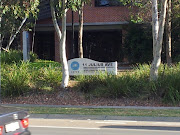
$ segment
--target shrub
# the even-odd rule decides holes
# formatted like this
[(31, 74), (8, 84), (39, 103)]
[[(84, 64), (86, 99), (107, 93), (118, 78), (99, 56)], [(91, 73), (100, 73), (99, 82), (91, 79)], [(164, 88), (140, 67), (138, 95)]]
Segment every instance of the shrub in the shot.
[[(2, 64), (1, 71), (1, 80), (2, 96), (4, 97), (13, 96), (17, 96), (22, 95), (27, 92), (31, 90), (46, 90), (51, 91), (61, 83), (62, 77), (61, 67), (59, 63), (51, 62), (50, 63), (52, 64), (47, 64), (46, 62), (46, 66), (36, 66), (38, 65), (37, 63), (35, 64), (27, 62), (20, 62), (17, 64), (9, 64), (11, 65), (6, 64)], [(43, 61), (42, 60), (40, 65), (42, 65)], [(58, 63), (58, 67), (57, 65)]]
[(22, 61), (23, 55), (21, 51), (13, 50), (8, 51), (10, 52), (2, 51), (1, 54), (1, 62), (4, 63), (9, 64), (16, 63), (20, 63), (18, 62)]
[(27, 92), (29, 88), (30, 76), (29, 72), (28, 71), (28, 63), (26, 63), (22, 62), (20, 65), (14, 64), (11, 65), (3, 64), (1, 70), (1, 81), (2, 95), (3, 97), (10, 96), (17, 96), (21, 95), (26, 92)]
[(159, 77), (157, 81), (149, 81), (150, 67), (150, 65), (146, 64), (136, 66), (133, 72), (128, 72), (122, 75), (115, 76), (104, 74), (105, 75), (88, 76), (84, 76), (78, 77), (79, 82), (80, 80), (79, 86), (80, 90), (86, 93), (88, 93), (94, 96), (99, 97), (119, 98), (123, 97), (134, 98), (148, 99), (150, 98), (154, 99), (157, 98), (161, 99), (165, 102), (170, 103), (175, 103), (173, 104), (180, 102), (180, 63), (179, 63), (171, 67), (166, 66), (168, 65), (161, 65), (159, 69)]
[(129, 62), (134, 63), (147, 63), (152, 60), (152, 40), (151, 25), (137, 24), (135, 24), (131, 23), (128, 28), (128, 32), (125, 38), (125, 47), (124, 45), (125, 51), (125, 56), (127, 56), (129, 61)]
[[(23, 55), (22, 51), (16, 50), (10, 50), (9, 52), (3, 51), (1, 53), (1, 62), (4, 63), (9, 64), (16, 63), (20, 63), (23, 59)], [(37, 55), (31, 52), (30, 53), (30, 61), (33, 62), (37, 59)]]
[(36, 84), (37, 88), (43, 89), (43, 88), (47, 87), (51, 87), (52, 89), (58, 86), (58, 84), (59, 86), (62, 80), (62, 73), (61, 68), (54, 66), (50, 64), (48, 67), (42, 67), (39, 69), (34, 70), (34, 81)]
[(180, 80), (180, 63), (177, 64), (171, 67), (169, 67), (166, 65), (164, 66), (164, 70), (161, 74), (158, 80), (158, 84), (156, 84), (159, 89), (156, 89), (157, 93), (157, 95), (161, 97), (162, 98), (164, 102), (171, 102), (175, 104), (176, 103), (180, 102), (180, 82), (179, 84)]
[(178, 55), (172, 60), (175, 62), (180, 62), (180, 55)]
[(32, 52), (30, 52), (30, 62), (35, 62), (37, 60), (38, 56), (38, 55)]

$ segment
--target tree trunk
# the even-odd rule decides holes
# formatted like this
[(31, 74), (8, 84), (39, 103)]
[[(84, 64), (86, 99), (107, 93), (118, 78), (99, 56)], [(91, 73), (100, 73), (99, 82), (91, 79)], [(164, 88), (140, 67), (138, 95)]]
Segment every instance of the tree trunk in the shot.
[[(158, 37), (156, 41), (155, 40), (155, 45), (152, 46), (156, 48), (153, 49), (154, 53), (153, 60), (151, 67), (150, 74), (150, 80), (157, 80), (158, 76), (158, 70), (161, 63), (161, 56), (162, 48), (163, 36), (164, 30), (165, 20), (166, 14), (167, 0), (162, 0), (161, 7), (161, 12), (159, 22), (160, 20), (159, 24)], [(154, 23), (153, 24), (154, 26)]]
[(79, 58), (83, 58), (83, 47), (82, 42), (83, 38), (82, 40), (83, 36), (83, 12), (84, 2), (82, 2), (82, 6), (79, 10), (79, 33), (78, 42), (78, 46)]
[(171, 0), (168, 0), (167, 8), (167, 12), (166, 27), (166, 58), (168, 66), (170, 66), (172, 64), (171, 51)]
[(66, 1), (67, 0), (63, 0), (62, 7), (63, 5), (62, 9), (63, 13), (62, 14), (62, 34), (61, 31), (57, 22), (56, 15), (55, 16), (54, 0), (50, 0), (51, 9), (51, 13), (53, 22), (58, 38), (60, 42), (59, 46), (60, 50), (60, 59), (62, 64), (62, 68), (63, 76), (61, 86), (62, 88), (66, 88), (68, 86), (69, 78), (69, 74), (67, 61), (66, 54), (66, 14), (67, 10), (65, 5)]
[[(0, 51), (2, 48), (2, 34), (0, 30)], [(2, 23), (2, 11), (0, 11), (1, 12), (0, 15), (0, 29), (1, 31)], [(2, 7), (2, 3), (3, 4), (1, 0), (0, 2), (0, 6)]]
[(13, 42), (15, 38), (20, 31), (23, 26), (25, 23), (27, 19), (27, 17), (25, 17), (21, 23), (21, 24), (14, 35), (10, 38), (8, 45), (6, 46), (6, 50), (9, 50), (11, 45)]
[[(2, 47), (2, 35), (0, 31), (0, 50)], [(0, 15), (0, 30), (1, 28), (1, 23), (2, 17)]]
[(36, 34), (35, 30), (36, 32), (36, 27), (37, 19), (35, 19), (35, 21), (33, 31), (33, 35), (32, 39), (33, 37), (32, 42), (32, 47), (31, 50), (33, 54), (34, 51), (35, 39), (35, 34)]
[(66, 4), (67, 0), (63, 0), (63, 7), (62, 22), (62, 37), (60, 43), (60, 57), (61, 55), (60, 59), (62, 63), (63, 73), (62, 83), (61, 86), (62, 88), (66, 88), (68, 85), (69, 79), (69, 75), (68, 66), (66, 54), (66, 11), (67, 13)]
[(152, 30), (153, 38), (153, 57), (156, 57), (154, 56), (155, 54), (155, 47), (156, 49), (155, 44), (156, 40), (157, 42), (158, 34), (159, 27), (158, 12), (158, 4), (157, 0), (152, 0), (152, 28), (153, 32)]

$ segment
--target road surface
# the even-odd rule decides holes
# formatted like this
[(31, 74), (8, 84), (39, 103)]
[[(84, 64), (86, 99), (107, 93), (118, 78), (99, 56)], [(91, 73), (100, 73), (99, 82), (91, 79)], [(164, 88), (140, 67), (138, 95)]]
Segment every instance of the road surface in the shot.
[(162, 135), (180, 135), (180, 122), (160, 122), (140, 121), (134, 121), (114, 120), (80, 120), (60, 119), (30, 119), (30, 126), (29, 128), (32, 134), (33, 135)]

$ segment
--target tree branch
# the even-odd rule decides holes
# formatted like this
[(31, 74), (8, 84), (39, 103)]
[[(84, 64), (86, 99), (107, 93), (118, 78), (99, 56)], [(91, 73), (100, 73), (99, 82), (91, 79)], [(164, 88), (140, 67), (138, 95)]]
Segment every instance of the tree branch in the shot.
[(26, 16), (21, 23), (21, 24), (14, 35), (11, 37), (9, 42), (6, 48), (8, 51), (10, 47), (15, 38), (20, 31), (25, 22), (26, 22), (27, 18)]

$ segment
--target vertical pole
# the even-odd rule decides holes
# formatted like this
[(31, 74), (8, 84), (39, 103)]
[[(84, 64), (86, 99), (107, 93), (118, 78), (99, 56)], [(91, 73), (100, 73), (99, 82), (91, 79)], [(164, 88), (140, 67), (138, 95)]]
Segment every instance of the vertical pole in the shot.
[(30, 51), (29, 44), (29, 36), (27, 31), (23, 31), (23, 59), (25, 62), (29, 60), (30, 56), (29, 58), (29, 49)]

